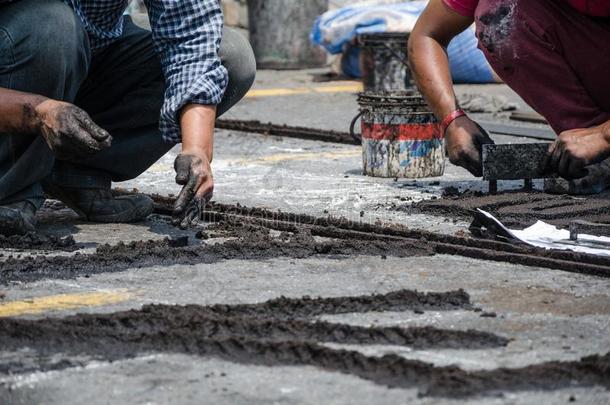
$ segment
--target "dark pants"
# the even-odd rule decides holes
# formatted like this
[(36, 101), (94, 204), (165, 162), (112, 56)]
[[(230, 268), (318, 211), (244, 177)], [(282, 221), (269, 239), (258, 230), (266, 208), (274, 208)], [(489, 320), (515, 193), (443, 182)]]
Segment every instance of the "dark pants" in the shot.
[(572, 129), (593, 127), (607, 121), (610, 117), (610, 18), (594, 18), (580, 13), (563, 0), (480, 0), (476, 12), (476, 24), (480, 47), (497, 74), (531, 106), (546, 118), (557, 133)]
[[(60, 0), (21, 0), (14, 3), (0, 6), (0, 87), (38, 94), (51, 98), (73, 103), (88, 112), (96, 123), (112, 134), (112, 146), (81, 163), (57, 161), (41, 136), (22, 134), (0, 134), (0, 205), (20, 201), (27, 200), (39, 206), (44, 200), (41, 182), (50, 178), (61, 185), (79, 187), (94, 186), (107, 180), (122, 181), (136, 178), (174, 146), (162, 139), (158, 126), (159, 116), (165, 89), (164, 80), (159, 59), (154, 51), (150, 32), (138, 27), (127, 17), (123, 37), (101, 52), (91, 55), (87, 35), (74, 11)], [(243, 97), (252, 85), (256, 69), (252, 51), (247, 41), (235, 31), (225, 28), (219, 56), (229, 73), (229, 86), (218, 109), (219, 117)]]

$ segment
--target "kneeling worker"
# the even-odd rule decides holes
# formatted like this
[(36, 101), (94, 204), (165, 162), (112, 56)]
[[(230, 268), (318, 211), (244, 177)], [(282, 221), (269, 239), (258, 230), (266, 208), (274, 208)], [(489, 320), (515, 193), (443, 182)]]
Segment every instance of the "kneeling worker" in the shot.
[(111, 181), (123, 181), (137, 177), (179, 142), (183, 148), (175, 162), (176, 182), (184, 186), (175, 206), (175, 224), (188, 226), (202, 204), (211, 197), (214, 183), (211, 168), (215, 119), (229, 109), (243, 97), (252, 85), (255, 73), (254, 57), (248, 42), (236, 32), (223, 28), (223, 19), (218, 0), (147, 0), (152, 32), (141, 29), (123, 14), (128, 1), (122, 0), (0, 0), (0, 234), (22, 234), (35, 229), (35, 212), (43, 203), (45, 193), (63, 201), (87, 220), (97, 222), (135, 222), (152, 213), (153, 202), (144, 195), (113, 197), (110, 191)]
[(546, 162), (547, 168), (567, 179), (572, 179), (570, 189), (576, 193), (597, 193), (610, 186), (610, 147), (610, 1), (578, 0), (431, 0), (410, 36), (409, 47), (410, 64), (418, 85), (437, 117), (443, 124), (449, 157), (452, 163), (462, 166), (476, 176), (481, 176), (481, 144), (493, 142), (482, 130), (459, 109), (452, 86), (446, 49), (450, 41), (474, 22), (480, 48), (497, 74), (532, 107), (546, 118), (559, 137), (551, 146)]

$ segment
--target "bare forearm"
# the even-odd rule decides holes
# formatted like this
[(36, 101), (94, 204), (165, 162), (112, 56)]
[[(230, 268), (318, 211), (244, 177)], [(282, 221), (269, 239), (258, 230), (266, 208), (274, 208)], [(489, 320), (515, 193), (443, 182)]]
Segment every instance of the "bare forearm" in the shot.
[(206, 203), (212, 198), (214, 187), (214, 181), (211, 166), (213, 156), (214, 130), (216, 115), (216, 106), (209, 106), (192, 104), (184, 107), (181, 112), (180, 118), (182, 141), (182, 150), (174, 164), (176, 171), (176, 182), (180, 185), (184, 186), (177, 199), (174, 207), (173, 218), (173, 224), (185, 229), (195, 223), (201, 216)]
[(0, 88), (0, 134), (33, 133), (37, 132), (38, 128), (38, 120), (36, 112), (36, 108), (42, 103), (48, 99), (42, 96), (3, 88)]
[(182, 149), (183, 153), (205, 153), (211, 163), (213, 157), (214, 135), (214, 131), (216, 115), (216, 107), (192, 104), (184, 107), (181, 114)]
[(415, 81), (418, 87), (424, 96), (429, 106), (440, 121), (446, 116), (457, 108), (457, 104), (453, 87), (446, 50), (436, 41), (429, 37), (423, 36), (419, 36), (410, 41), (409, 46), (410, 61)]
[(436, 116), (440, 120), (456, 109), (457, 105), (455, 97), (446, 48), (454, 37), (472, 24), (473, 18), (464, 17), (448, 9), (441, 0), (431, 0), (419, 19), (410, 36), (409, 43), (409, 59), (416, 83)]

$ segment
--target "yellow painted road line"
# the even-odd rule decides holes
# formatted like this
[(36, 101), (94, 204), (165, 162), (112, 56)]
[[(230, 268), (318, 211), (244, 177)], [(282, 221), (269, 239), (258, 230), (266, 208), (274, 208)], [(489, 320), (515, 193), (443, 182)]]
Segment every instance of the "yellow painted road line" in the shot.
[(319, 93), (355, 93), (364, 91), (361, 83), (351, 83), (346, 85), (324, 86), (289, 88), (256, 89), (250, 91), (246, 94), (246, 98), (274, 97), (281, 96), (297, 95)]
[(280, 96), (297, 95), (311, 93), (312, 91), (306, 88), (291, 88), (293, 89), (285, 88), (278, 88), (276, 89), (265, 89), (251, 90), (246, 94), (245, 98), (250, 98), (269, 97)]
[(318, 160), (325, 160), (359, 156), (363, 153), (361, 149), (351, 149), (349, 150), (342, 150), (330, 152), (315, 152), (293, 153), (283, 153), (249, 159), (244, 159), (233, 162), (232, 163), (240, 165), (257, 164), (271, 164), (286, 161)]
[(69, 294), (65, 294), (50, 296), (38, 297), (26, 300), (13, 301), (0, 304), (0, 317), (11, 317), (25, 315), (39, 314), (52, 311), (71, 310), (80, 308), (109, 305), (123, 302), (129, 299), (130, 295), (127, 291), (121, 290), (103, 291)]
[(313, 93), (357, 93), (363, 91), (363, 85), (360, 83), (354, 83), (354, 84), (338, 86), (331, 86), (317, 87), (313, 88)]

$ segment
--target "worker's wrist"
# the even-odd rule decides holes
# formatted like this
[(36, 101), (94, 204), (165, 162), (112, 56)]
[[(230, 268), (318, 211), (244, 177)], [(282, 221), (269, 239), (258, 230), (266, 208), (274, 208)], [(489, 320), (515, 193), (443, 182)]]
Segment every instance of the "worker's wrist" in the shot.
[(602, 132), (603, 135), (607, 145), (608, 145), (608, 149), (610, 149), (610, 120), (601, 126)]
[(216, 107), (193, 104), (189, 104), (183, 108), (180, 115), (180, 119), (182, 135), (182, 153), (200, 156), (204, 155), (210, 163), (213, 159), (214, 129), (216, 114)]
[(458, 108), (445, 115), (440, 125), (441, 133), (442, 136), (445, 136), (449, 127), (457, 120), (462, 117), (467, 117), (466, 113), (460, 108)]
[(183, 143), (181, 154), (193, 155), (207, 159), (211, 163), (213, 156), (213, 147), (198, 145), (186, 145), (186, 147)]
[(55, 100), (50, 99), (46, 97), (32, 94), (25, 97), (22, 104), (23, 120), (23, 132), (30, 134), (40, 134), (45, 113)]

